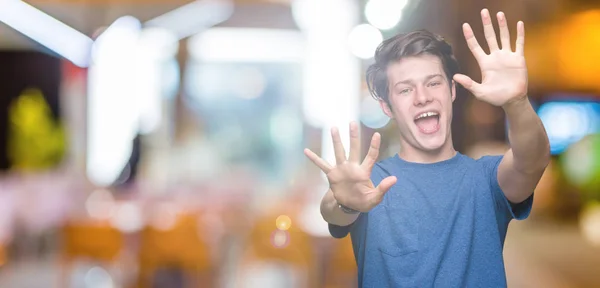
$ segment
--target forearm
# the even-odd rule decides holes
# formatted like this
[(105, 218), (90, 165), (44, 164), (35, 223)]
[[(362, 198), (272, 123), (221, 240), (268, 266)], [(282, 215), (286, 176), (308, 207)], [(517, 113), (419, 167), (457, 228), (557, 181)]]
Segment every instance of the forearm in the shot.
[(339, 205), (335, 198), (330, 188), (323, 198), (320, 207), (321, 213), (325, 221), (331, 224), (342, 226), (347, 226), (355, 222), (359, 215), (360, 214), (349, 214), (342, 211), (339, 207)]
[(537, 173), (544, 170), (550, 159), (549, 140), (540, 118), (536, 114), (527, 97), (526, 97), (502, 107), (507, 115), (509, 127), (508, 135), (513, 156), (513, 161), (514, 169), (526, 174)]

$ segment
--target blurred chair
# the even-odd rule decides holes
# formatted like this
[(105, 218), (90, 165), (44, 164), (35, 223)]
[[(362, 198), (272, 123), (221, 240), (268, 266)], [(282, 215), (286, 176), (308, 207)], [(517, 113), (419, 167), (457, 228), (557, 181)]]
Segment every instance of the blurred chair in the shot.
[(332, 239), (332, 249), (325, 267), (325, 288), (350, 288), (358, 286), (357, 273), (358, 272), (351, 240), (352, 239), (348, 236), (342, 239)]
[[(251, 284), (246, 281), (251, 276), (246, 273), (261, 273), (260, 269), (270, 270), (268, 276), (261, 274), (261, 277), (271, 277), (279, 279), (286, 284), (277, 283), (272, 285), (284, 285), (291, 288), (298, 287), (318, 287), (318, 275), (316, 259), (316, 250), (312, 242), (313, 240), (311, 236), (293, 224), (295, 217), (292, 217), (292, 225), (286, 231), (280, 230), (276, 227), (276, 219), (281, 214), (275, 213), (271, 213), (260, 218), (251, 229), (245, 247), (241, 265), (244, 272), (238, 279), (246, 283), (240, 283), (235, 287), (250, 287), (246, 285), (260, 285), (258, 284)], [(292, 269), (292, 272), (284, 270), (274, 267), (288, 267)], [(291, 283), (290, 280), (295, 280), (300, 282)], [(270, 267), (269, 264), (275, 264)], [(290, 277), (287, 279), (280, 278)]]
[(7, 252), (7, 247), (5, 243), (0, 242), (0, 268), (7, 264), (8, 259)]
[(125, 238), (121, 231), (113, 227), (108, 222), (90, 221), (88, 222), (69, 222), (64, 225), (62, 229), (62, 239), (61, 266), (60, 287), (69, 287), (67, 283), (71, 272), (73, 263), (78, 260), (90, 260), (102, 265), (109, 267), (117, 263), (124, 247)]
[(214, 287), (216, 282), (215, 268), (211, 257), (210, 248), (200, 236), (199, 229), (198, 215), (194, 214), (179, 214), (172, 226), (165, 229), (159, 229), (153, 226), (146, 226), (141, 233), (141, 240), (139, 254), (139, 265), (138, 288), (154, 287), (153, 278), (159, 273), (165, 269), (174, 271), (179, 269), (183, 271), (186, 279), (185, 284), (186, 287)]

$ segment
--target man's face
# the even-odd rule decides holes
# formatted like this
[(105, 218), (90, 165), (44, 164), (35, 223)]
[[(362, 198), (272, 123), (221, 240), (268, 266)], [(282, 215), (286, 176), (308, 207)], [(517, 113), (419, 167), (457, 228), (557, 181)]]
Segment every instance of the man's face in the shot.
[(408, 145), (417, 150), (428, 152), (439, 151), (450, 139), (450, 126), (452, 118), (452, 103), (455, 98), (455, 86), (451, 79), (447, 79), (441, 60), (436, 56), (426, 54), (418, 56), (404, 58), (388, 66), (387, 73), (390, 92), (389, 96), (390, 108), (385, 102), (381, 101), (382, 108), (388, 116), (395, 119), (401, 133), (403, 145)]

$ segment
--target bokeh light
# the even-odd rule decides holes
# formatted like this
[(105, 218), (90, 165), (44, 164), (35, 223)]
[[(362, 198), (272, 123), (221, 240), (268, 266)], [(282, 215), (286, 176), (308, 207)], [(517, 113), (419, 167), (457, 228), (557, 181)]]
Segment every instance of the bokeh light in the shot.
[(276, 248), (284, 248), (288, 246), (290, 242), (290, 235), (288, 231), (284, 231), (277, 229), (271, 234), (271, 241), (272, 245)]
[(568, 150), (562, 155), (562, 163), (565, 176), (569, 182), (584, 191), (599, 193), (600, 189), (600, 134), (595, 134), (593, 135), (588, 135), (576, 143), (570, 146)]
[(557, 154), (561, 153), (570, 145), (587, 135), (600, 132), (600, 104), (592, 102), (566, 102), (557, 101), (555, 102), (548, 102), (541, 105), (537, 112), (545, 127), (549, 138), (552, 153)]
[(582, 235), (588, 242), (595, 246), (600, 246), (600, 202), (590, 202), (582, 209), (580, 217), (580, 227)]
[(91, 193), (88, 197), (85, 204), (86, 210), (89, 216), (94, 219), (99, 220), (107, 220), (114, 214), (115, 210), (115, 202), (113, 197), (110, 191), (104, 189), (100, 189)]
[(290, 217), (286, 215), (281, 215), (276, 218), (276, 225), (277, 229), (284, 231), (289, 229), (291, 227), (292, 221)]
[(302, 30), (308, 31), (315, 30), (330, 30), (343, 29), (346, 23), (355, 22), (355, 16), (352, 1), (340, 0), (330, 0), (326, 1), (316, 0), (291, 0), (291, 6), (292, 16), (297, 26)]
[(365, 96), (361, 102), (360, 109), (360, 117), (361, 123), (367, 127), (374, 129), (378, 129), (384, 127), (389, 123), (390, 119), (383, 111), (378, 101), (373, 98), (369, 96)]
[(139, 204), (135, 202), (124, 202), (119, 204), (115, 214), (110, 219), (112, 226), (126, 233), (133, 233), (139, 231), (144, 225), (144, 220), (142, 216), (141, 208)]
[(368, 24), (361, 24), (354, 27), (350, 33), (348, 37), (348, 41), (350, 50), (356, 57), (363, 59), (369, 59), (373, 57), (378, 46), (383, 41), (383, 37), (380, 31), (376, 28)]
[(138, 44), (144, 49), (140, 49), (141, 53), (144, 53), (150, 59), (156, 59), (167, 60), (176, 56), (179, 48), (179, 42), (175, 34), (168, 30), (162, 28), (150, 27), (142, 30), (139, 35)]
[(151, 225), (157, 229), (163, 231), (167, 231), (173, 228), (177, 222), (178, 218), (179, 211), (178, 207), (175, 203), (167, 202), (157, 204), (156, 210), (153, 214), (152, 222)]
[(370, 0), (365, 7), (365, 16), (368, 22), (375, 27), (379, 29), (386, 30), (393, 28), (399, 23), (402, 17), (402, 10), (408, 2), (407, 0)]
[(100, 267), (93, 267), (86, 273), (84, 279), (85, 283), (85, 287), (94, 288), (111, 288), (115, 287), (111, 275), (104, 269)]

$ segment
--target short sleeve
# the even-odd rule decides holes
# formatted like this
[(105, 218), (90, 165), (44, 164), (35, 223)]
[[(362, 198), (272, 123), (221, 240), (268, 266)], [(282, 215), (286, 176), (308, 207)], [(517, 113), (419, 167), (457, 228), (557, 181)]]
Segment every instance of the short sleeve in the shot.
[[(346, 237), (350, 233), (361, 233), (364, 227), (362, 219), (366, 216), (367, 213), (361, 213), (357, 219), (354, 223), (347, 226), (340, 226), (329, 223), (328, 226), (329, 232), (332, 237), (339, 239)], [(383, 172), (381, 167), (379, 163), (376, 163), (372, 170), (371, 176), (371, 180), (376, 187), (379, 183), (383, 180)]]
[(329, 223), (329, 231), (330, 235), (334, 238), (341, 239), (347, 236), (350, 231), (352, 224), (348, 226), (340, 226)]
[(511, 203), (506, 197), (499, 184), (497, 174), (498, 176), (498, 168), (503, 156), (484, 156), (478, 160), (483, 166), (489, 181), (496, 208), (496, 213), (497, 217), (509, 220), (511, 219), (522, 220), (526, 219), (530, 214), (532, 208), (534, 195), (533, 194), (525, 200), (519, 203)]

